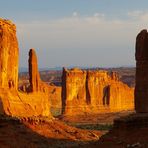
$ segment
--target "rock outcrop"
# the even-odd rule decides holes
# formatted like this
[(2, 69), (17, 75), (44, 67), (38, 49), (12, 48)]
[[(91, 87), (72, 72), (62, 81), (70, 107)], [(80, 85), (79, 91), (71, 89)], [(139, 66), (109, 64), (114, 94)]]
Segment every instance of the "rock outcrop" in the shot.
[(147, 30), (143, 30), (137, 35), (136, 42), (136, 55), (135, 53), (136, 59), (136, 79), (135, 96), (135, 108), (137, 113), (146, 112), (147, 114), (148, 110), (148, 34)]
[(30, 88), (32, 92), (37, 91), (41, 90), (40, 89), (40, 75), (38, 70), (37, 57), (34, 49), (30, 49), (29, 54), (29, 61), (28, 59), (29, 67), (29, 77), (30, 75), (29, 79), (30, 83)]
[(112, 112), (126, 110), (132, 110), (134, 107), (134, 89), (129, 87), (125, 84), (120, 81), (118, 76), (117, 73), (113, 72), (110, 74), (106, 71), (87, 71), (78, 69), (66, 70), (68, 69), (63, 69), (62, 84), (62, 113), (65, 115), (74, 115), (88, 113), (99, 113)]
[(17, 89), (18, 85), (18, 52), (19, 52), (17, 39), (16, 36), (16, 29), (15, 25), (10, 22), (11, 21), (0, 19), (0, 62), (0, 87), (4, 88), (4, 87)]
[[(137, 35), (136, 42), (136, 52), (135, 56), (136, 60), (136, 77), (135, 98), (135, 107), (136, 113), (123, 117), (121, 117), (115, 120), (114, 123), (112, 130), (111, 130), (105, 135), (101, 137), (99, 141), (95, 143), (94, 147), (109, 147), (111, 146), (116, 147), (148, 147), (147, 143), (148, 139), (147, 140), (148, 122), (148, 34), (147, 30), (143, 30)], [(117, 142), (118, 144), (120, 139), (121, 143), (117, 146)]]
[(39, 75), (38, 65), (36, 53), (34, 49), (30, 49), (29, 54), (29, 58), (28, 62), (29, 66), (29, 74), (30, 90), (28, 91), (35, 92), (43, 92), (48, 94), (49, 90), (49, 87), (45, 82), (41, 81), (40, 74)]
[(16, 28), (14, 24), (7, 20), (0, 19), (0, 62), (1, 60), (0, 67), (0, 114), (6, 114), (12, 116), (22, 117), (39, 116), (46, 116), (51, 117), (50, 111), (50, 107), (48, 89), (47, 85), (41, 81), (39, 76), (37, 64), (37, 58), (34, 50), (30, 50), (30, 59), (31, 63), (29, 66), (30, 76), (30, 80), (31, 84), (30, 85), (31, 91), (27, 93), (22, 93), (18, 91), (18, 63), (19, 51), (18, 44), (16, 36)]
[(56, 108), (60, 108), (60, 110), (62, 106), (61, 102), (62, 104), (61, 96), (61, 92), (62, 88), (59, 86), (49, 85), (49, 97), (51, 102), (49, 103), (51, 103), (51, 107)]

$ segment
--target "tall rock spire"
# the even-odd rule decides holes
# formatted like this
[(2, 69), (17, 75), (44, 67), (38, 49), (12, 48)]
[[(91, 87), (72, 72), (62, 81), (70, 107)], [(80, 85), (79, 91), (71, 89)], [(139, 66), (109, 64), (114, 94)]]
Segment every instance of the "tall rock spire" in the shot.
[(29, 77), (31, 78), (29, 78), (31, 90), (32, 92), (36, 92), (40, 90), (40, 77), (38, 69), (37, 57), (34, 49), (30, 49), (29, 54), (29, 62), (28, 60), (29, 64)]
[(136, 60), (136, 79), (135, 96), (135, 108), (137, 113), (142, 112), (148, 112), (148, 34), (147, 30), (143, 30), (137, 35), (136, 42), (136, 52), (135, 56)]

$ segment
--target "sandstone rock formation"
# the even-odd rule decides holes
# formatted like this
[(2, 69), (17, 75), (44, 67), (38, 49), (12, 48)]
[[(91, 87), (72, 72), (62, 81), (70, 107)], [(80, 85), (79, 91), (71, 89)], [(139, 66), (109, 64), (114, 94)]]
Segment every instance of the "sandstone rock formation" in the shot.
[[(118, 141), (124, 141), (121, 146), (125, 147), (126, 142), (127, 144), (126, 148), (127, 147), (147, 147), (148, 145), (146, 144), (148, 140), (147, 138), (148, 124), (148, 34), (147, 30), (143, 30), (137, 35), (136, 42), (136, 52), (135, 56), (136, 60), (136, 78), (135, 99), (135, 105), (136, 113), (117, 119), (114, 122), (113, 129), (107, 134), (100, 139), (100, 142), (96, 143), (95, 146), (96, 148), (96, 144), (99, 148), (100, 144), (99, 146), (100, 143), (102, 147), (105, 147), (116, 146)], [(108, 142), (110, 141), (114, 142), (112, 143)]]
[(148, 112), (148, 34), (147, 30), (143, 30), (137, 35), (136, 42), (136, 55), (135, 53), (136, 59), (136, 79), (135, 96), (135, 106), (136, 112), (140, 113), (141, 112)]
[(18, 49), (18, 45), (16, 35), (16, 28), (14, 24), (7, 20), (0, 19), (0, 62), (1, 60), (0, 67), (0, 114), (7, 114), (7, 115), (23, 117), (23, 116), (27, 117), (32, 116), (46, 116), (51, 117), (49, 99), (48, 88), (46, 84), (40, 81), (40, 79), (37, 66), (37, 59), (34, 50), (30, 50), (30, 61), (32, 61), (32, 66), (31, 64), (29, 65), (31, 88), (31, 92), (29, 93), (24, 93), (18, 92), (18, 55), (19, 57)]
[[(78, 69), (73, 69), (70, 71), (64, 69), (63, 71), (62, 82), (62, 112), (65, 113), (73, 114), (73, 111), (79, 112), (79, 106), (81, 105), (85, 106), (86, 104), (86, 93), (85, 89), (86, 77), (86, 72)], [(84, 107), (81, 109), (80, 110), (84, 109), (85, 112), (85, 107)]]
[(30, 88), (32, 92), (37, 91), (39, 91), (40, 87), (39, 89), (40, 85), (40, 77), (38, 69), (37, 58), (36, 54), (34, 49), (30, 49), (29, 54), (29, 61), (28, 59), (29, 67), (29, 73), (30, 79), (29, 77), (30, 84)]
[(40, 75), (38, 70), (38, 66), (36, 53), (34, 49), (30, 49), (29, 54), (29, 58), (28, 62), (29, 66), (29, 74), (30, 90), (32, 92), (44, 92), (48, 94), (49, 90), (49, 86), (45, 83), (42, 81), (41, 82)]
[(50, 104), (52, 108), (57, 109), (61, 109), (62, 106), (61, 93), (62, 88), (59, 86), (49, 85), (48, 89), (49, 87), (49, 94)]
[(0, 62), (0, 87), (4, 88), (4, 87), (17, 89), (18, 85), (18, 49), (18, 44), (16, 36), (16, 29), (15, 25), (10, 22), (11, 21), (5, 20), (0, 19)]
[(62, 109), (63, 107), (62, 113), (65, 115), (74, 115), (88, 113), (95, 113), (110, 112), (126, 110), (132, 110), (134, 107), (134, 89), (129, 87), (125, 84), (119, 81), (119, 79), (118, 75), (114, 72), (113, 71), (110, 75), (107, 71), (87, 71), (78, 69), (66, 70), (68, 69), (63, 69), (62, 84)]

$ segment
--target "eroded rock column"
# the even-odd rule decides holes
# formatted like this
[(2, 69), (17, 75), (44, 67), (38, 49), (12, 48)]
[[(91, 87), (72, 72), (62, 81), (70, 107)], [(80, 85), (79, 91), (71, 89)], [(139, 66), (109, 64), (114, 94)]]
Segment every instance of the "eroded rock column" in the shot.
[(81, 70), (76, 68), (70, 70), (66, 69), (63, 69), (62, 84), (62, 113), (65, 114), (71, 115), (76, 114), (78, 114), (82, 112), (82, 109), (84, 112), (86, 108), (84, 107), (86, 104), (86, 86), (85, 88), (86, 82), (86, 71)]
[(30, 88), (32, 92), (36, 92), (40, 90), (40, 77), (38, 69), (37, 57), (34, 49), (30, 49), (29, 54), (29, 62), (28, 60), (29, 64), (29, 74)]
[(148, 112), (148, 34), (147, 30), (143, 30), (137, 35), (136, 42), (136, 52), (135, 56), (136, 60), (136, 79), (135, 96), (135, 108), (137, 113), (142, 113)]

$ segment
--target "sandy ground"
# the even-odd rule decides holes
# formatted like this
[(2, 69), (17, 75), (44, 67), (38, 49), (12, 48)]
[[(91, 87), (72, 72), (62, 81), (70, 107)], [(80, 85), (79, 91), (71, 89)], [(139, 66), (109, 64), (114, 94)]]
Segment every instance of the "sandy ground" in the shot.
[(92, 130), (84, 130), (69, 126), (60, 121), (56, 120), (51, 121), (47, 122), (35, 123), (24, 122), (7, 118), (6, 120), (0, 120), (0, 147), (3, 148), (8, 148), (12, 147), (17, 148), (44, 148), (48, 147), (53, 148), (59, 147), (57, 148), (63, 147), (61, 148), (70, 147), (79, 147), (85, 144), (87, 144), (91, 141), (96, 141), (101, 137), (104, 132)]
[(130, 129), (125, 131), (125, 130), (113, 128), (108, 132), (104, 131), (92, 130), (84, 130), (80, 129), (70, 126), (66, 125), (64, 122), (57, 119), (47, 121), (47, 120), (40, 121), (38, 120), (37, 122), (31, 121), (20, 120), (8, 117), (6, 118), (3, 117), (2, 120), (0, 117), (0, 148), (69, 148), (73, 147), (80, 148), (148, 148), (148, 128), (136, 128), (138, 129), (132, 128)]
[(83, 115), (71, 116), (59, 116), (59, 119), (66, 123), (75, 124), (113, 124), (114, 119), (121, 117), (127, 116), (128, 115), (134, 113), (134, 111), (123, 111), (121, 112), (108, 113), (94, 114), (87, 114)]
[(121, 131), (119, 135), (119, 131), (115, 130), (111, 130), (111, 131), (104, 135), (96, 142), (89, 143), (88, 145), (83, 146), (81, 147), (90, 148), (148, 148), (148, 128), (142, 128), (138, 129), (132, 129), (128, 131)]

